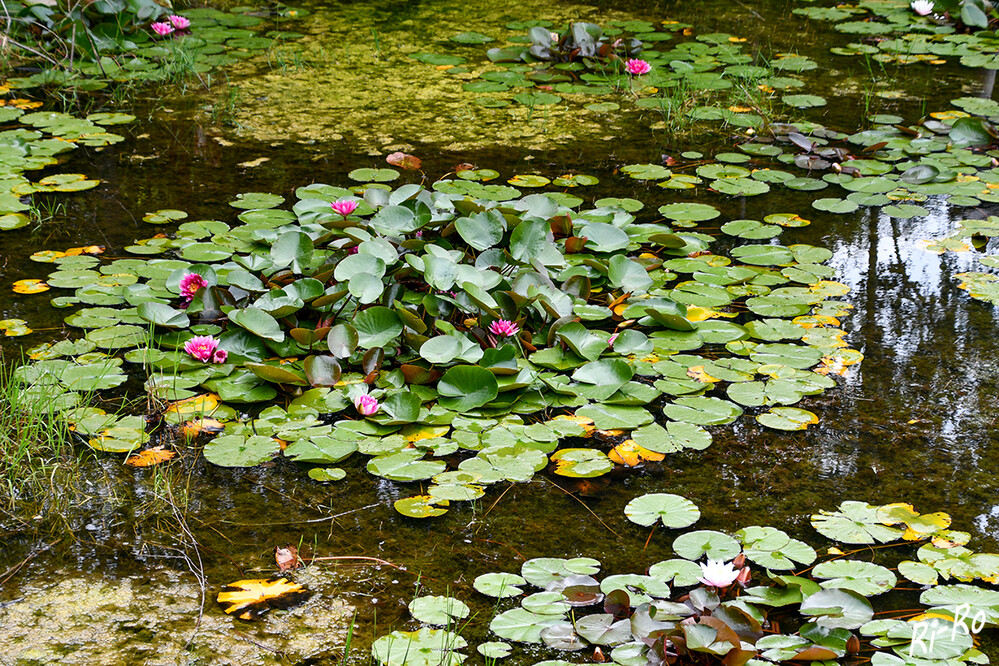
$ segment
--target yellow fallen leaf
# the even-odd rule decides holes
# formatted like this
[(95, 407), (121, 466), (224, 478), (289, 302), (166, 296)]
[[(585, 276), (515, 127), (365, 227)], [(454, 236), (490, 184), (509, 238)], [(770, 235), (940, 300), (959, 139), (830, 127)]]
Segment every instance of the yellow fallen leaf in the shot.
[(41, 293), (50, 289), (49, 285), (40, 279), (26, 279), (24, 280), (20, 280), (13, 283), (13, 289), (14, 293), (23, 294), (32, 294)]
[(138, 467), (143, 467), (155, 465), (169, 460), (175, 457), (176, 453), (161, 446), (144, 450), (128, 457), (125, 462), (130, 465)]
[(717, 383), (721, 381), (705, 372), (703, 365), (689, 367), (687, 371), (687, 376), (702, 383)]
[(181, 434), (188, 439), (192, 439), (203, 433), (217, 434), (224, 430), (224, 426), (220, 421), (210, 418), (204, 418), (186, 422), (180, 428)]
[(305, 601), (311, 595), (301, 584), (293, 583), (283, 577), (276, 580), (252, 579), (237, 581), (224, 586), (216, 599), (225, 612), (245, 620), (257, 619), (272, 608), (289, 608)]
[(82, 254), (97, 255), (104, 253), (105, 246), (92, 245), (88, 246), (70, 248), (65, 251), (65, 256), (77, 256)]

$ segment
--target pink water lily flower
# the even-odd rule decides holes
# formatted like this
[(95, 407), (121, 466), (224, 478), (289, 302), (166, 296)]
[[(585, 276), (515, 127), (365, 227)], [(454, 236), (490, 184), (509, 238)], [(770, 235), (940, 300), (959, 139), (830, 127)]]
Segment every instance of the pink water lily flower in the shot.
[(920, 16), (927, 16), (933, 11), (934, 3), (929, 0), (914, 0), (910, 5), (913, 11)]
[(175, 29), (180, 30), (184, 30), (190, 27), (190, 20), (185, 17), (178, 15), (169, 15), (167, 18), (170, 23)]
[(358, 206), (358, 202), (354, 200), (343, 200), (337, 201), (331, 203), (332, 210), (341, 216), (346, 217), (355, 211)]
[(709, 558), (707, 563), (698, 563), (702, 570), (702, 577), (697, 578), (700, 582), (710, 587), (721, 588), (725, 588), (731, 585), (740, 576), (740, 571), (731, 564), (723, 561), (716, 561)]
[(227, 350), (221, 348), (217, 348), (214, 352), (212, 356), (212, 362), (216, 364), (221, 364), (226, 362), (228, 353)]
[(379, 410), (380, 406), (377, 400), (368, 394), (361, 394), (354, 401), (355, 407), (359, 413), (365, 416), (370, 416), (374, 414)]
[(191, 301), (199, 290), (207, 286), (207, 281), (200, 274), (194, 273), (189, 273), (182, 278), (179, 285), (180, 295), (186, 301)]
[(607, 341), (608, 346), (612, 348), (619, 334), (615, 333), (609, 337)]
[(206, 363), (213, 360), (219, 347), (219, 341), (210, 336), (196, 336), (187, 341), (184, 345), (184, 351), (194, 358)]
[(629, 59), (625, 61), (625, 68), (628, 73), (634, 75), (644, 75), (651, 71), (652, 67), (649, 62), (639, 59)]
[(166, 36), (174, 32), (175, 28), (168, 22), (155, 22), (150, 24), (150, 28), (159, 36)]
[(510, 337), (514, 336), (518, 333), (519, 329), (518, 325), (512, 321), (500, 319), (491, 323), (489, 327), (490, 334), (491, 333), (498, 336)]

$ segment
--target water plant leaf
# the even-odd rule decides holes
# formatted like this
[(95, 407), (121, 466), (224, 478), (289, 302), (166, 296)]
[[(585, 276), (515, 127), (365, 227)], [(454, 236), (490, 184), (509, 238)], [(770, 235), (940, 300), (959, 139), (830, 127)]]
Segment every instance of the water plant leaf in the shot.
[(465, 661), (466, 656), (456, 651), (467, 647), (467, 641), (459, 635), (448, 630), (425, 627), (413, 632), (395, 631), (374, 641), (371, 652), (374, 659), (384, 666), (457, 666)]
[(697, 521), (700, 516), (700, 511), (690, 500), (677, 495), (665, 493), (652, 493), (643, 495), (630, 501), (625, 508), (625, 515), (631, 521), (644, 526), (650, 526), (659, 522), (667, 527), (676, 528), (688, 527)]
[(402, 333), (403, 325), (397, 313), (391, 309), (381, 306), (374, 306), (366, 309), (356, 314), (352, 323), (358, 337), (357, 345), (368, 349), (386, 346)]
[(607, 455), (600, 451), (586, 448), (578, 448), (574, 449), (562, 449), (556, 452), (550, 458), (555, 464), (554, 473), (558, 475), (573, 478), (591, 478), (600, 476), (612, 470), (614, 465)]
[(521, 595), (524, 591), (519, 587), (527, 584), (527, 580), (517, 574), (505, 573), (489, 573), (478, 576), (473, 582), (473, 587), (478, 591), (485, 595), (499, 598), (507, 598)]
[(688, 398), (679, 398), (663, 407), (664, 414), (674, 420), (696, 425), (720, 425), (729, 423), (737, 419), (743, 412), (742, 408), (729, 401), (713, 397), (690, 397)]
[(217, 437), (204, 447), (203, 453), (206, 459), (213, 464), (225, 467), (253, 467), (269, 460), (279, 453), (281, 449), (280, 442), (270, 437), (259, 435), (246, 436), (234, 434)]
[(863, 502), (848, 501), (841, 504), (837, 512), (822, 511), (810, 517), (812, 525), (819, 533), (833, 540), (848, 544), (862, 544), (887, 543), (901, 539), (904, 533), (899, 529), (882, 525), (878, 515), (878, 507), (869, 505)]
[(677, 555), (689, 560), (696, 560), (704, 556), (717, 561), (729, 561), (741, 552), (742, 548), (738, 541), (732, 537), (720, 532), (708, 530), (699, 530), (685, 533), (679, 536), (673, 541), (672, 548)]
[(831, 628), (856, 629), (868, 622), (873, 616), (873, 609), (867, 599), (853, 591), (841, 589), (826, 589), (806, 597), (802, 602), (800, 609), (803, 614), (812, 617), (816, 623), (823, 627)]
[(593, 403), (580, 408), (576, 412), (576, 416), (591, 419), (596, 427), (601, 430), (630, 430), (653, 422), (653, 417), (648, 411), (640, 407), (630, 406), (620, 406), (604, 405)]
[(489, 629), (499, 637), (517, 642), (528, 643), (541, 643), (541, 631), (547, 627), (554, 625), (562, 621), (561, 616), (545, 615), (533, 613), (522, 608), (514, 608), (498, 614), (490, 622)]
[(332, 482), (341, 480), (346, 477), (346, 471), (339, 468), (314, 468), (309, 470), (308, 476), (314, 480), (321, 482)]
[(455, 620), (463, 619), (469, 616), (471, 610), (465, 603), (453, 597), (432, 595), (419, 597), (410, 602), (409, 609), (414, 618), (427, 624), (446, 625)]
[(811, 573), (815, 578), (825, 579), (820, 583), (825, 590), (833, 588), (851, 590), (864, 597), (868, 597), (884, 593), (894, 588), (897, 578), (889, 569), (869, 562), (854, 560), (835, 560), (818, 564)]
[[(437, 498), (430, 495), (418, 495), (411, 497), (397, 499), (393, 504), (396, 511), (404, 516), (421, 519), (440, 516), (447, 512), (448, 501)], [(431, 622), (427, 620), (421, 620), (433, 624), (447, 624), (447, 618), (442, 622)], [(417, 613), (413, 613), (415, 618)]]
[(395, 453), (377, 456), (369, 460), (366, 465), (367, 471), (371, 474), (395, 481), (405, 482), (429, 479), (442, 472), (446, 469), (446, 463), (439, 461), (424, 460), (425, 451), (410, 449), (405, 449)]
[(818, 417), (810, 411), (789, 407), (776, 407), (767, 412), (756, 416), (757, 421), (767, 427), (782, 430), (805, 430), (808, 426), (818, 422)]
[(439, 405), (457, 412), (465, 412), (482, 406), (497, 398), (499, 388), (495, 375), (490, 371), (478, 366), (462, 365), (453, 367), (446, 371), (439, 381), (437, 389), (440, 396)]

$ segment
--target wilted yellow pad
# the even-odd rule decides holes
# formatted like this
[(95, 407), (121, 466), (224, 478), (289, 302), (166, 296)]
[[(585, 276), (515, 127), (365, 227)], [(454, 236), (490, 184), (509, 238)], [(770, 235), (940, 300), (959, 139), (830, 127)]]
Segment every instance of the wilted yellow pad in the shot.
[(901, 503), (894, 503), (879, 507), (877, 513), (879, 521), (886, 525), (894, 525), (903, 524), (907, 527), (902, 539), (912, 541), (924, 539), (934, 533), (949, 527), (952, 520), (948, 513), (940, 512), (925, 514), (919, 514), (911, 504)]
[(650, 451), (638, 445), (633, 440), (629, 439), (616, 446), (608, 453), (608, 457), (616, 464), (632, 467), (637, 465), (644, 461), (657, 462), (665, 459), (665, 454)]
[(815, 373), (826, 375), (830, 374), (845, 375), (849, 366), (860, 363), (864, 358), (862, 353), (856, 350), (849, 348), (843, 348), (821, 358), (821, 365), (813, 370)]
[(807, 329), (822, 327), (837, 327), (841, 325), (840, 319), (827, 315), (803, 315), (792, 319), (792, 323)]
[(178, 401), (171, 404), (165, 411), (166, 414), (176, 414), (186, 416), (192, 416), (198, 414), (204, 414), (213, 412), (219, 406), (220, 402), (219, 397), (214, 394), (204, 394)]
[(27, 279), (23, 280), (20, 280), (13, 283), (13, 289), (14, 293), (23, 294), (32, 294), (41, 293), (49, 290), (50, 289), (49, 285), (40, 279)]
[(809, 290), (817, 295), (821, 295), (826, 298), (841, 296), (846, 294), (851, 290), (848, 286), (839, 282), (823, 280), (809, 285)]
[(842, 338), (846, 335), (846, 331), (835, 329), (818, 329), (820, 330), (807, 333), (802, 337), (802, 341), (806, 344), (821, 349), (834, 349), (847, 347), (848, 343)]
[(689, 321), (694, 322), (698, 322), (713, 318), (735, 318), (739, 313), (728, 313), (697, 306), (689, 306), (685, 318)]
[(0, 331), (3, 331), (5, 336), (11, 337), (15, 337), (27, 335), (33, 332), (27, 325), (26, 321), (19, 319), (8, 319), (4, 320), (0, 320)]
[(963, 111), (955, 110), (950, 110), (946, 111), (932, 112), (929, 115), (933, 118), (939, 120), (955, 119), (969, 117), (969, 114)]
[(930, 239), (920, 240), (917, 245), (924, 250), (938, 255), (948, 251), (957, 252), (966, 252), (971, 250), (970, 246), (964, 242), (954, 238), (943, 238), (945, 239), (928, 240)]
[(302, 585), (290, 582), (283, 577), (276, 580), (252, 579), (237, 581), (226, 585), (216, 599), (226, 613), (245, 620), (255, 619), (272, 608), (288, 608), (304, 601), (310, 595)]
[(588, 437), (592, 435), (595, 429), (594, 422), (592, 419), (586, 417), (582, 417), (574, 415), (558, 415), (551, 420), (566, 420), (580, 425), (584, 431), (583, 436)]
[(53, 263), (55, 259), (67, 256), (65, 252), (54, 250), (44, 250), (33, 253), (29, 258), (34, 261), (42, 263)]
[(702, 383), (717, 383), (721, 381), (705, 372), (703, 365), (689, 367), (687, 371), (687, 376)]
[(400, 433), (408, 443), (413, 443), (424, 440), (447, 436), (451, 426), (440, 426), (438, 427), (414, 424), (403, 427)]
[(104, 246), (93, 245), (87, 246), (70, 248), (65, 251), (65, 256), (77, 256), (82, 254), (95, 255), (102, 254), (105, 250)]

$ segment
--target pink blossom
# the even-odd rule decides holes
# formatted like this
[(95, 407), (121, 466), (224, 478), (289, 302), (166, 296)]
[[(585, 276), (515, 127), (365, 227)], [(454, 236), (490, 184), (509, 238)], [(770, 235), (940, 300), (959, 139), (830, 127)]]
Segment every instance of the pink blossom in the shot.
[(190, 20), (185, 17), (177, 15), (169, 15), (167, 18), (170, 23), (175, 29), (180, 30), (184, 30), (190, 27)]
[(350, 255), (357, 254), (359, 251), (359, 246), (353, 246), (348, 250), (348, 254)]
[(196, 336), (189, 340), (184, 345), (184, 351), (194, 358), (206, 363), (212, 360), (218, 349), (219, 341), (210, 336)]
[(218, 348), (214, 352), (212, 358), (212, 363), (219, 364), (224, 363), (227, 359), (228, 354), (226, 349)]
[(186, 301), (190, 301), (200, 289), (207, 286), (207, 282), (200, 274), (194, 273), (188, 273), (181, 279), (179, 287), (181, 297)]
[(613, 348), (614, 343), (617, 338), (619, 334), (615, 333), (608, 338), (607, 343), (609, 347)]
[(365, 416), (369, 416), (374, 414), (379, 410), (380, 406), (376, 399), (367, 394), (363, 394), (354, 399), (355, 407), (359, 413)]
[(518, 333), (519, 329), (518, 325), (512, 321), (500, 319), (491, 323), (488, 330), (493, 334), (499, 336), (510, 337), (515, 335)]
[(700, 582), (710, 587), (721, 588), (725, 588), (731, 585), (740, 576), (740, 571), (730, 564), (723, 561), (715, 561), (709, 558), (706, 564), (701, 562), (699, 565), (702, 570), (702, 577), (698, 578)]
[(629, 59), (625, 61), (625, 68), (627, 72), (633, 75), (643, 75), (651, 71), (652, 67), (648, 62), (640, 59)]
[(150, 28), (159, 36), (166, 36), (174, 32), (175, 28), (168, 22), (155, 22), (150, 24)]
[(914, 0), (910, 6), (917, 15), (922, 16), (926, 16), (933, 12), (934, 2), (927, 0)]
[(341, 200), (330, 203), (333, 211), (342, 216), (346, 217), (352, 213), (358, 206), (358, 202), (354, 200)]
[(553, 42), (557, 42), (561, 39), (559, 33), (555, 32), (550, 32), (550, 37)]

